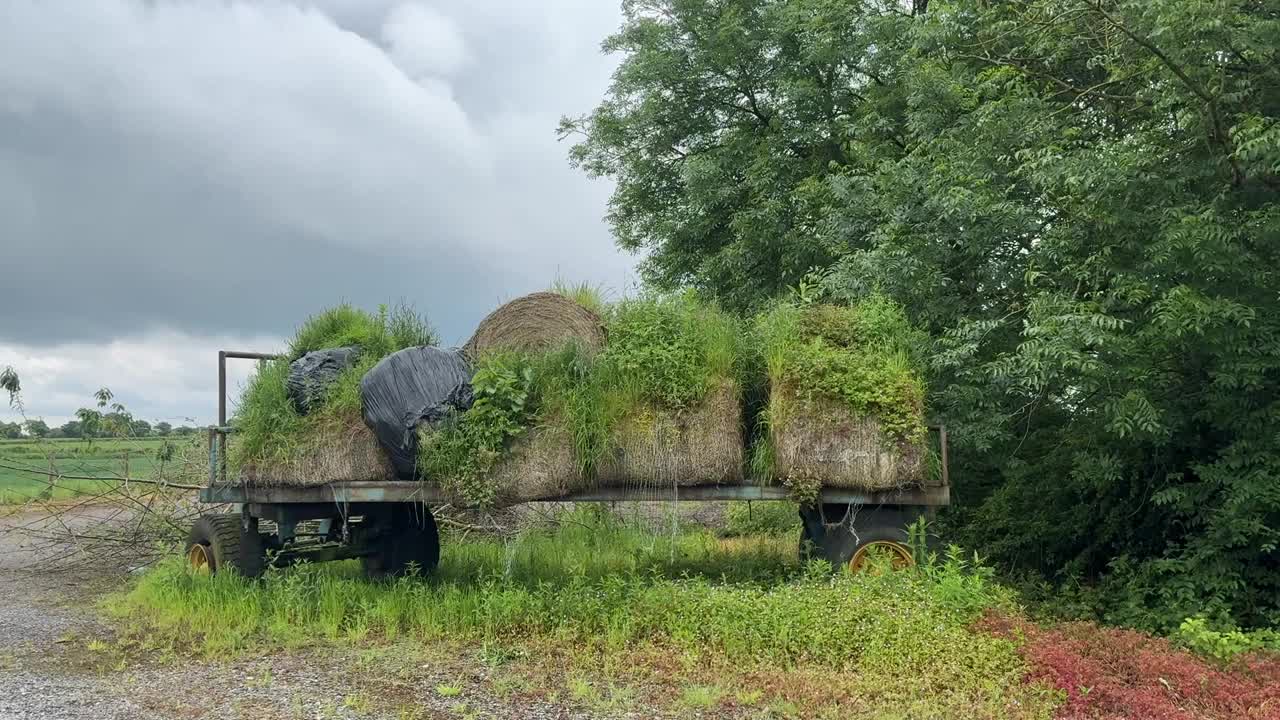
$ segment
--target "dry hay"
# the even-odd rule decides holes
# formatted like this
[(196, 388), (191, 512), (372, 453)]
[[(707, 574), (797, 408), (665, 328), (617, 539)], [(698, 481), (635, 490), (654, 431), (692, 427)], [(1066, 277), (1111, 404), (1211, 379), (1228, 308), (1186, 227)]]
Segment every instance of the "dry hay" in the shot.
[[(532, 427), (514, 441), (495, 461), (484, 477), (485, 483), (494, 488), (494, 507), (499, 508), (530, 501), (559, 498), (587, 488), (574, 455), (573, 439), (568, 429), (553, 423)], [(472, 502), (441, 487), (451, 504), (461, 508), (469, 507)], [(430, 443), (431, 434), (438, 430), (422, 428), (419, 432), (422, 443)], [(442, 485), (438, 478), (426, 477), (423, 482)]]
[(474, 359), (488, 351), (499, 349), (533, 352), (551, 350), (571, 342), (577, 342), (583, 349), (593, 353), (601, 348), (604, 342), (604, 328), (601, 318), (594, 312), (566, 296), (551, 292), (537, 292), (513, 300), (499, 307), (484, 318), (463, 349), (467, 356)]
[(308, 432), (287, 459), (270, 462), (257, 461), (243, 466), (239, 474), (239, 482), (248, 485), (275, 486), (314, 486), (332, 483), (367, 481), (391, 481), (396, 479), (395, 471), (373, 432), (362, 422), (357, 419), (338, 428), (325, 427)]
[(895, 489), (920, 484), (926, 475), (925, 450), (922, 442), (895, 441), (887, 437), (874, 417), (856, 414), (842, 402), (826, 399), (802, 399), (790, 390), (774, 389), (780, 395), (773, 399), (769, 433), (774, 452), (773, 470), (775, 477), (813, 479), (828, 487), (875, 491)]
[(566, 428), (553, 424), (544, 424), (532, 428), (514, 442), (506, 456), (500, 460), (490, 472), (489, 479), (497, 489), (497, 504), (501, 506), (534, 500), (562, 497), (588, 488), (589, 484), (583, 477), (575, 457), (573, 437)]
[(646, 410), (643, 414), (625, 419), (614, 433), (614, 451), (601, 460), (598, 472), (599, 486), (663, 488), (694, 485), (741, 484), (743, 480), (743, 459), (742, 412), (736, 384), (726, 380), (716, 385), (699, 403), (683, 410)]

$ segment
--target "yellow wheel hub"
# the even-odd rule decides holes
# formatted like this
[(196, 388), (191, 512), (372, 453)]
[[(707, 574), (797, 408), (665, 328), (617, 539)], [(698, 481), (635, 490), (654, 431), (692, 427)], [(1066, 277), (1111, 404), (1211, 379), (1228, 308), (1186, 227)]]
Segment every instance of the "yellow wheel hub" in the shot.
[(854, 554), (849, 563), (850, 569), (855, 572), (873, 571), (877, 567), (872, 561), (874, 557), (888, 557), (890, 569), (896, 570), (909, 568), (915, 566), (915, 560), (910, 548), (901, 543), (890, 541), (872, 541), (859, 548)]
[(194, 573), (198, 574), (207, 575), (212, 573), (214, 566), (214, 560), (212, 551), (209, 546), (201, 544), (195, 544), (188, 550), (187, 557), (189, 566)]

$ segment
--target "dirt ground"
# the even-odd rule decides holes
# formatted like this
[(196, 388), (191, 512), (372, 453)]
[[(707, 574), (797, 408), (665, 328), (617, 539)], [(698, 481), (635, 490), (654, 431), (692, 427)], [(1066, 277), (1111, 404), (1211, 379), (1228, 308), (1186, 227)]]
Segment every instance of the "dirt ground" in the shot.
[(641, 709), (619, 715), (578, 710), (540, 696), (496, 692), (492, 670), (465, 649), (449, 652), (411, 646), (264, 652), (229, 661), (215, 661), (118, 650), (116, 633), (97, 608), (102, 596), (129, 581), (129, 567), (99, 567), (92, 571), (32, 572), (32, 550), (12, 528), (35, 519), (29, 513), (0, 517), (0, 720), (118, 719), (123, 720), (229, 718), (372, 719), (650, 717)]

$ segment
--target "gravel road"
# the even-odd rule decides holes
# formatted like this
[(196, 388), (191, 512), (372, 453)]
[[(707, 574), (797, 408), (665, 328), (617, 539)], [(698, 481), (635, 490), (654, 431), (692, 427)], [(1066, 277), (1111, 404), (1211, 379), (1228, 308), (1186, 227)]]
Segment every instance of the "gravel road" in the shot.
[[(414, 648), (320, 650), (261, 653), (228, 661), (210, 661), (164, 653), (116, 652), (116, 634), (95, 609), (98, 598), (128, 581), (128, 572), (111, 568), (92, 572), (33, 573), (28, 570), (30, 551), (10, 529), (31, 517), (0, 517), (0, 720), (125, 720), (229, 718), (357, 719), (498, 718), (546, 719), (602, 717), (537, 698), (497, 695), (488, 668), (476, 660), (463, 657), (422, 655)], [(435, 689), (442, 684), (460, 690), (447, 697)], [(620, 717), (646, 717), (643, 713)]]

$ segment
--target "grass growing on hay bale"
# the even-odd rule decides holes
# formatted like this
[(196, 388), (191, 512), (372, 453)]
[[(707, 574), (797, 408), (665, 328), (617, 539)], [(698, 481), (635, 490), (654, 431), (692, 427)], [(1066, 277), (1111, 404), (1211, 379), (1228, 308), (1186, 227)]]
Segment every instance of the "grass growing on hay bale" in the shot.
[[(924, 403), (925, 390), (917, 357), (925, 337), (912, 327), (900, 307), (882, 296), (873, 296), (853, 306), (781, 304), (758, 319), (756, 331), (768, 381), (769, 399), (761, 418), (762, 429), (753, 448), (752, 469), (764, 481), (776, 475), (794, 482), (858, 486), (867, 489), (883, 489), (887, 481), (917, 476), (924, 468), (923, 443), (925, 438)], [(828, 440), (832, 456), (859, 452), (896, 465), (878, 476), (846, 477), (841, 475), (857, 463), (821, 465), (828, 459), (803, 460), (785, 437), (804, 437), (810, 456), (823, 454), (814, 448)], [(823, 476), (807, 478), (787, 477), (810, 472)]]
[[(323, 451), (323, 445), (335, 438), (364, 440), (362, 433), (368, 433), (361, 415), (360, 378), (381, 359), (402, 348), (437, 344), (437, 336), (425, 319), (407, 306), (381, 307), (376, 314), (343, 303), (311, 317), (299, 327), (285, 357), (262, 363), (244, 391), (232, 422), (238, 432), (230, 460), (234, 467), (249, 468), (289, 467), (308, 451)], [(356, 364), (342, 373), (326, 393), (320, 407), (305, 416), (299, 413), (287, 395), (285, 382), (291, 362), (312, 351), (347, 346), (360, 347), (360, 356)], [(277, 475), (268, 471), (263, 476)]]
[[(500, 464), (510, 461), (513, 446), (523, 442), (536, 444), (543, 433), (555, 433), (572, 444), (573, 452), (557, 460), (556, 465), (567, 474), (565, 490), (595, 482), (603, 461), (624, 447), (623, 425), (656, 426), (657, 420), (695, 411), (709, 397), (723, 395), (729, 386), (732, 399), (731, 434), (739, 434), (736, 390), (740, 385), (741, 332), (734, 319), (689, 294), (624, 300), (607, 307), (604, 316), (608, 342), (598, 353), (571, 342), (545, 352), (490, 352), (478, 356), (473, 384), (477, 403), (468, 411), (423, 439), (418, 460), (427, 477), (440, 481), (445, 490), (467, 504), (485, 506), (500, 501), (513, 489), (500, 486), (509, 479)], [(528, 453), (517, 446), (515, 454), (522, 457)]]

